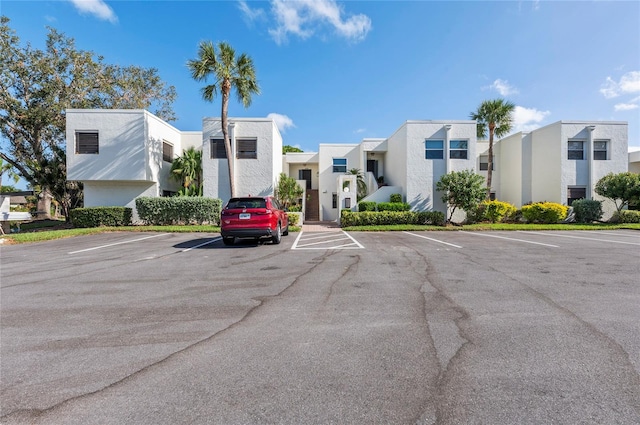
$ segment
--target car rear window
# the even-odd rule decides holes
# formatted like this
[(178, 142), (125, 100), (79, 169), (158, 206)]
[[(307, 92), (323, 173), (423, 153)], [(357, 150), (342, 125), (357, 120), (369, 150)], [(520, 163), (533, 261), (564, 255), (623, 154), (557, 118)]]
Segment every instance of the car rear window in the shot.
[(229, 202), (227, 206), (228, 209), (236, 209), (257, 208), (266, 208), (266, 203), (265, 199), (259, 198), (232, 198)]

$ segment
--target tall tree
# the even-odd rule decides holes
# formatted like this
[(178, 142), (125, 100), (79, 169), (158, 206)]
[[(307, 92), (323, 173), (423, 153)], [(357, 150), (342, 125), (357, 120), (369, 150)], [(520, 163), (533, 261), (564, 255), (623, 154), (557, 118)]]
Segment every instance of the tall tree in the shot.
[(234, 89), (237, 95), (238, 102), (243, 104), (245, 108), (249, 107), (252, 101), (252, 95), (260, 93), (255, 70), (252, 59), (244, 53), (236, 57), (236, 52), (228, 43), (222, 42), (218, 43), (217, 49), (211, 41), (202, 41), (199, 46), (197, 59), (190, 60), (186, 63), (194, 80), (206, 82), (210, 78), (214, 79), (212, 83), (204, 86), (201, 90), (204, 101), (213, 102), (219, 91), (222, 97), (221, 114), (221, 123), (225, 149), (228, 162), (231, 198), (236, 195), (234, 173), (234, 162), (231, 156), (231, 146), (228, 131), (228, 106), (231, 90)]
[(202, 167), (202, 151), (190, 146), (182, 155), (174, 160), (171, 167), (171, 176), (180, 182), (182, 187), (178, 193), (182, 196), (203, 196)]
[(482, 102), (476, 111), (470, 114), (470, 118), (477, 121), (477, 136), (480, 140), (486, 138), (488, 130), (489, 140), (487, 178), (487, 186), (486, 199), (490, 199), (492, 181), (493, 161), (493, 149), (494, 135), (499, 138), (508, 134), (512, 128), (512, 115), (515, 108), (514, 104), (503, 99), (495, 99), (493, 100), (486, 100)]
[(91, 52), (76, 49), (74, 40), (50, 27), (44, 50), (34, 48), (28, 43), (22, 47), (19, 38), (9, 26), (9, 18), (2, 16), (0, 20), (0, 125), (0, 157), (33, 187), (41, 187), (41, 198), (45, 203), (39, 210), (49, 211), (46, 201), (52, 198), (58, 203), (67, 219), (69, 210), (79, 198), (80, 185), (66, 181), (65, 110), (72, 108), (96, 108), (147, 109), (153, 106), (157, 115), (169, 121), (175, 118), (171, 106), (176, 95), (175, 88), (161, 81), (155, 69), (147, 69), (134, 66), (122, 67), (104, 63), (103, 58)]

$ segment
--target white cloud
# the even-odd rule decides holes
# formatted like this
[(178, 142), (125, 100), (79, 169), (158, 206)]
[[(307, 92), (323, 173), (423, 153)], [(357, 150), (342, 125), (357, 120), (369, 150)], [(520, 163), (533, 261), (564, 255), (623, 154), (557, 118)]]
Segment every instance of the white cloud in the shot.
[(285, 42), (289, 33), (304, 39), (313, 35), (323, 26), (329, 26), (340, 36), (355, 42), (363, 40), (372, 27), (371, 20), (368, 16), (361, 14), (349, 16), (344, 16), (344, 11), (335, 0), (299, 0), (295, 1), (279, 0), (271, 0), (271, 12), (274, 16), (276, 26), (268, 31), (278, 44)]
[(237, 3), (239, 8), (250, 23), (251, 22), (265, 18), (265, 10), (258, 8), (250, 8), (245, 0), (241, 0)]
[(546, 117), (550, 115), (551, 111), (541, 111), (534, 108), (527, 108), (520, 106), (515, 106), (513, 114), (513, 119), (512, 123), (514, 132), (525, 131), (531, 131), (539, 127)]
[(266, 118), (270, 118), (274, 120), (280, 132), (285, 133), (288, 128), (294, 128), (296, 127), (291, 118), (288, 117), (288, 116), (276, 113), (269, 113)]
[(508, 81), (500, 79), (496, 79), (491, 85), (486, 88), (498, 91), (502, 96), (508, 96), (512, 94), (518, 94), (519, 92), (514, 86), (510, 85)]
[(355, 134), (360, 134), (365, 132), (367, 130), (363, 128), (360, 128), (354, 131)]
[(623, 75), (618, 82), (609, 77), (605, 81), (602, 85), (600, 91), (607, 99), (618, 97), (625, 94), (638, 93), (640, 92), (640, 71), (630, 71)]
[(112, 23), (117, 23), (118, 19), (111, 7), (106, 4), (103, 0), (69, 0), (76, 8), (81, 13), (87, 13), (93, 15), (98, 18), (104, 20), (108, 21)]
[(614, 106), (614, 110), (617, 111), (626, 111), (636, 109), (640, 108), (638, 104), (630, 103), (619, 103)]

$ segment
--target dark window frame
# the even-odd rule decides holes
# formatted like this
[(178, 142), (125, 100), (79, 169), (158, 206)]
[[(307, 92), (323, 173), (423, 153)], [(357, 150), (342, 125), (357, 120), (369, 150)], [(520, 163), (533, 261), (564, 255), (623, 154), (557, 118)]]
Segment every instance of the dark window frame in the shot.
[(172, 163), (174, 159), (174, 155), (173, 152), (174, 147), (172, 143), (163, 140), (162, 144), (163, 150), (162, 148), (163, 161), (165, 162)]
[(227, 159), (226, 151), (224, 145), (224, 139), (214, 138), (210, 138), (210, 159)]
[[(340, 157), (342, 158), (332, 158), (332, 172), (335, 173), (346, 173), (347, 169), (348, 163), (346, 158)], [(338, 164), (337, 165), (336, 160), (340, 161), (344, 161), (344, 164)]]
[(582, 187), (570, 186), (571, 187), (567, 187), (567, 206), (571, 206), (574, 201), (581, 199), (586, 199), (586, 187)]
[[(608, 160), (608, 158), (609, 140), (599, 139), (593, 141), (593, 159), (596, 160)], [(602, 143), (604, 144), (604, 148), (602, 148), (596, 149), (596, 144), (599, 144), (597, 143)]]
[(338, 193), (332, 193), (332, 207), (333, 209), (337, 209), (338, 207)]
[[(585, 140), (569, 140), (567, 146), (567, 160), (585, 160), (584, 150)], [(571, 149), (573, 143), (575, 147), (578, 144), (580, 144), (580, 149)]]
[[(442, 139), (425, 139), (425, 159), (431, 160), (444, 159), (444, 145), (445, 141)], [(434, 143), (439, 143), (440, 147), (429, 147), (430, 142), (433, 146)]]
[[(88, 131), (75, 131), (75, 154), (99, 154), (99, 132), (87, 130)], [(90, 135), (90, 139), (86, 138)]]
[[(480, 155), (479, 158), (479, 170), (482, 171), (488, 171), (488, 155)], [(495, 170), (495, 154), (492, 163), (492, 170)], [(483, 159), (485, 159), (484, 163)]]
[[(449, 141), (449, 159), (459, 159), (468, 160), (468, 151), (469, 141), (462, 139), (453, 139)], [(454, 142), (460, 143), (464, 143), (465, 148), (453, 147)]]
[(236, 159), (257, 159), (257, 138), (236, 138)]

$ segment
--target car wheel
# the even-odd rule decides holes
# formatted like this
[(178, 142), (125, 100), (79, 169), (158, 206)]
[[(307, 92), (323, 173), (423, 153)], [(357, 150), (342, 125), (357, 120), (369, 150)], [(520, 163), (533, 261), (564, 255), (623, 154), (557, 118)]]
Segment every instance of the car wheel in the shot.
[(281, 242), (281, 238), (282, 234), (281, 227), (280, 223), (278, 223), (275, 233), (272, 237), (272, 240), (273, 244), (278, 244)]
[(224, 245), (225, 245), (229, 246), (234, 244), (234, 237), (223, 237), (223, 241)]

